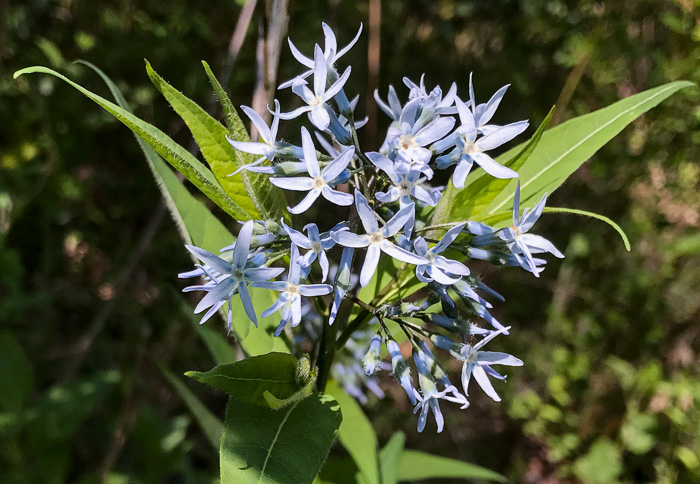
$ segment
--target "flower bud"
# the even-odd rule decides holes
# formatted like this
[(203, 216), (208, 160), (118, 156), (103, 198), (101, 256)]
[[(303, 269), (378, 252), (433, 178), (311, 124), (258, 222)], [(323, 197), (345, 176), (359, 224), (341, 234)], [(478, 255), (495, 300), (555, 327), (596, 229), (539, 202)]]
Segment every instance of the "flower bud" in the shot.
[(366, 374), (368, 376), (372, 375), (377, 369), (380, 362), (380, 353), (382, 338), (380, 333), (376, 333), (373, 337), (371, 341), (369, 349), (365, 355), (363, 359), (363, 367)]

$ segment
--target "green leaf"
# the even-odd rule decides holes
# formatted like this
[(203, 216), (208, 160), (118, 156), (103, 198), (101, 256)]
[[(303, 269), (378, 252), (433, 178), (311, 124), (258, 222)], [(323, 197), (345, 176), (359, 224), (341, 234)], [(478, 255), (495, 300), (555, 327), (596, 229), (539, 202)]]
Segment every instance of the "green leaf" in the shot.
[[(255, 157), (249, 154), (241, 152), (233, 148), (226, 138), (228, 133), (225, 127), (198, 105), (174, 88), (158, 75), (146, 60), (147, 72), (153, 83), (185, 122), (199, 146), (201, 151), (219, 182), (229, 196), (249, 214), (248, 218), (239, 220), (259, 219), (261, 218), (278, 220), (282, 217), (284, 205), (283, 193), (276, 187), (269, 183), (266, 175), (244, 171), (234, 176), (229, 176), (243, 165), (254, 161)], [(227, 113), (227, 119), (230, 124), (231, 138), (242, 142), (251, 140), (234, 110)]]
[(321, 468), (336, 437), (342, 418), (338, 403), (327, 394), (314, 394), (279, 411), (231, 398), (226, 411), (225, 428), (220, 451), (221, 484), (242, 483), (275, 483), (294, 484), (311, 483)]
[(1, 332), (0, 337), (0, 389), (0, 413), (4, 412), (15, 413), (20, 411), (31, 393), (33, 386), (33, 369), (25, 353), (17, 340), (11, 332)]
[[(502, 192), (510, 184), (510, 179), (497, 179), (488, 174), (482, 169), (475, 172), (469, 176), (463, 189), (456, 189), (452, 183), (448, 184), (433, 214), (431, 225), (439, 224), (457, 220), (468, 220), (481, 214), (492, 202), (497, 195)], [(509, 151), (499, 158), (499, 163), (516, 171), (520, 169), (533, 152), (540, 141), (553, 115), (555, 107), (552, 108), (529, 141)]]
[[(235, 109), (230, 99), (209, 66), (207, 62), (202, 61), (205, 71), (221, 105), (225, 116), (228, 135), (231, 139), (235, 139), (243, 141), (248, 136)], [(244, 131), (241, 133), (241, 127)]]
[[(533, 204), (545, 193), (552, 193), (577, 169), (603, 146), (639, 116), (654, 107), (677, 91), (695, 85), (686, 81), (677, 81), (628, 97), (598, 111), (572, 119), (544, 133), (538, 146), (519, 170), (521, 186), (521, 205)], [(512, 204), (517, 180), (511, 180), (506, 188), (496, 196), (486, 211), (489, 214), (497, 213)], [(507, 159), (522, 149), (522, 144), (503, 154), (498, 160)]]
[(223, 391), (243, 402), (269, 406), (269, 402), (265, 398), (265, 392), (269, 392), (275, 399), (282, 400), (290, 398), (305, 387), (314, 378), (310, 375), (305, 381), (301, 381), (298, 370), (299, 366), (303, 365), (304, 359), (298, 361), (292, 355), (285, 353), (269, 353), (269, 354), (252, 357), (226, 365), (220, 365), (207, 372), (200, 372), (190, 371), (185, 374), (189, 377)]
[(88, 90), (55, 71), (41, 66), (36, 66), (23, 69), (14, 73), (15, 79), (24, 74), (39, 73), (49, 74), (64, 81), (92, 100), (129, 128), (152, 147), (201, 191), (227, 213), (237, 220), (247, 220), (251, 217), (242, 207), (237, 204), (228, 196), (212, 173), (184, 148), (176, 143), (163, 132), (116, 105)]
[(413, 481), (425, 479), (444, 478), (479, 479), (503, 482), (507, 479), (501, 475), (483, 467), (453, 459), (429, 454), (417, 451), (405, 450), (402, 454), (398, 468), (398, 477), (399, 481)]
[[(163, 197), (185, 243), (195, 245), (216, 254), (223, 247), (231, 244), (235, 239), (225, 226), (209, 210), (205, 204), (195, 198), (151, 146), (147, 144), (135, 132), (135, 135)], [(239, 298), (234, 298), (233, 314), (238, 316), (233, 318), (233, 330), (244, 353), (251, 355), (263, 354), (273, 351), (289, 351), (282, 339), (273, 337), (273, 333), (279, 322), (274, 315), (267, 318), (259, 318), (259, 328), (255, 327), (244, 315), (242, 304)], [(105, 82), (120, 107), (127, 112), (131, 112), (122, 94), (113, 82), (99, 68), (85, 61), (77, 61), (95, 71)], [(275, 301), (277, 295), (272, 290), (252, 289), (251, 295), (256, 312), (260, 313)], [(208, 327), (203, 330), (209, 339), (204, 339), (210, 344), (214, 333)], [(217, 348), (223, 351), (228, 344), (220, 336)], [(222, 312), (225, 316), (227, 307), (223, 307)], [(224, 363), (235, 361), (234, 357)]]
[(627, 236), (620, 226), (609, 218), (602, 215), (583, 210), (555, 207), (545, 207), (544, 213), (565, 213), (579, 215), (593, 218), (605, 222), (617, 231), (623, 240), (623, 242), (627, 251), (631, 250), (630, 242)]
[(154, 360), (158, 368), (171, 385), (177, 392), (196, 420), (209, 441), (215, 449), (218, 449), (220, 444), (224, 426), (222, 421), (213, 414), (181, 380), (163, 365)]
[(343, 417), (339, 432), (339, 439), (341, 443), (352, 457), (359, 469), (362, 482), (369, 484), (380, 484), (377, 450), (378, 444), (376, 435), (372, 425), (365, 415), (359, 404), (343, 390), (334, 384), (329, 384), (326, 391), (336, 399), (340, 405)]
[(398, 481), (398, 468), (402, 454), (404, 450), (405, 440), (405, 434), (402, 432), (398, 432), (393, 435), (389, 441), (379, 453), (379, 459), (381, 475), (381, 480), (382, 484), (396, 484)]

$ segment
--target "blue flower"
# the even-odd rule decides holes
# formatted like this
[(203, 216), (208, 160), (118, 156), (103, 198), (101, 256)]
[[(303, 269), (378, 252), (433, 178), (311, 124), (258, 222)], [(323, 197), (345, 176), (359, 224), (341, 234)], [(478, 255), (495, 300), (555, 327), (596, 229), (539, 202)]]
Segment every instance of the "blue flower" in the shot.
[(367, 376), (371, 376), (379, 367), (380, 361), (380, 352), (382, 340), (382, 337), (380, 333), (376, 333), (372, 339), (368, 350), (363, 359), (363, 368)]
[(391, 358), (392, 370), (395, 377), (407, 394), (413, 406), (417, 404), (416, 395), (417, 393), (412, 384), (410, 370), (402, 355), (400, 348), (397, 342), (392, 339), (388, 339), (386, 345), (386, 346)]
[(269, 128), (260, 115), (251, 108), (243, 105), (241, 108), (250, 119), (256, 128), (259, 134), (261, 142), (245, 142), (233, 140), (227, 137), (227, 141), (237, 150), (262, 156), (254, 162), (243, 166), (228, 176), (234, 176), (244, 169), (248, 170), (259, 165), (267, 159), (272, 162), (283, 150), (286, 157), (290, 157), (301, 158), (302, 154), (301, 148), (276, 141), (279, 123), (279, 118), (275, 114), (279, 112), (279, 102), (275, 99), (275, 104), (276, 110), (273, 114), (272, 124)]
[(499, 89), (490, 99), (487, 103), (477, 105), (475, 99), (472, 80), (472, 73), (470, 73), (469, 86), (470, 98), (469, 105), (474, 116), (475, 124), (477, 130), (484, 135), (488, 134), (494, 130), (501, 127), (497, 125), (487, 125), (495, 113), (505, 93), (510, 85), (506, 85)]
[(300, 214), (307, 210), (316, 200), (320, 195), (336, 205), (347, 206), (352, 204), (353, 199), (352, 195), (332, 189), (330, 185), (347, 167), (355, 153), (354, 147), (350, 147), (331, 162), (322, 170), (319, 165), (315, 148), (308, 130), (302, 126), (302, 145), (304, 153), (304, 159), (310, 177), (292, 177), (270, 178), (271, 183), (278, 187), (289, 190), (302, 191), (308, 191), (308, 195), (295, 207), (287, 209), (293, 214)]
[(379, 95), (378, 89), (375, 89), (374, 94), (374, 98), (380, 108), (391, 118), (393, 122), (398, 122), (402, 112), (402, 105), (393, 86), (390, 84), (388, 91), (387, 102), (384, 102)]
[(461, 378), (464, 392), (468, 396), (468, 386), (472, 375), (484, 392), (498, 403), (501, 399), (493, 387), (487, 375), (495, 373), (489, 366), (494, 365), (522, 366), (523, 362), (514, 356), (500, 352), (480, 351), (483, 346), (497, 336), (511, 328), (505, 328), (490, 334), (473, 346), (452, 341), (448, 339), (432, 338), (435, 345), (447, 351), (454, 357), (464, 362)]
[(453, 106), (457, 91), (457, 87), (456, 82), (452, 84), (447, 94), (443, 97), (441, 88), (437, 85), (429, 94), (426, 88), (424, 81), (425, 75), (422, 74), (419, 86), (405, 76), (403, 79), (404, 84), (410, 89), (409, 94), (409, 100), (418, 99), (422, 101), (423, 108), (421, 113), (421, 117), (431, 117), (437, 114), (455, 114), (457, 111)]
[(427, 259), (416, 255), (392, 243), (389, 239), (402, 229), (409, 220), (414, 209), (411, 205), (400, 210), (380, 229), (376, 218), (366, 199), (357, 189), (355, 195), (356, 208), (366, 234), (360, 235), (350, 232), (347, 228), (331, 232), (331, 237), (341, 246), (354, 248), (367, 247), (367, 252), (360, 275), (360, 283), (363, 288), (368, 284), (376, 270), (381, 252), (384, 252), (390, 256), (404, 262), (412, 264), (421, 264), (426, 263)]
[(453, 183), (456, 188), (463, 188), (473, 163), (479, 164), (488, 174), (497, 178), (515, 178), (519, 175), (511, 169), (501, 165), (484, 152), (494, 149), (511, 140), (525, 130), (529, 123), (525, 121), (516, 122), (499, 128), (492, 131), (488, 134), (477, 140), (478, 133), (473, 114), (460, 99), (456, 97), (456, 102), (460, 120), (462, 124), (455, 132), (452, 137), (438, 143), (433, 147), (437, 152), (441, 152), (448, 148), (451, 143), (456, 147), (449, 153), (438, 158), (436, 162), (438, 169), (444, 169), (457, 162), (453, 177)]
[(318, 258), (322, 269), (322, 282), (325, 282), (328, 274), (329, 266), (329, 262), (325, 251), (336, 245), (327, 232), (323, 237), (319, 232), (317, 225), (313, 223), (307, 224), (304, 228), (308, 235), (308, 237), (297, 231), (289, 227), (282, 221), (283, 226), (293, 243), (300, 247), (309, 251), (305, 254), (301, 260), (302, 269), (308, 267)]
[(293, 81), (292, 88), (293, 92), (302, 98), (307, 104), (288, 113), (281, 113), (277, 114), (281, 119), (288, 120), (293, 119), (306, 112), (310, 120), (319, 130), (324, 131), (329, 127), (330, 122), (330, 118), (325, 108), (325, 104), (338, 94), (347, 80), (351, 72), (351, 67), (348, 67), (345, 71), (332, 85), (327, 88), (326, 82), (328, 78), (328, 66), (320, 47), (316, 44), (314, 59), (314, 88), (313, 92), (307, 87), (307, 83), (303, 78), (298, 77)]
[[(337, 47), (337, 40), (333, 31), (326, 23), (322, 23), (325, 39), (325, 47), (323, 53), (326, 65), (331, 69), (334, 64), (346, 53), (353, 47), (358, 40), (362, 32), (363, 26), (361, 23), (356, 35), (350, 43), (340, 50)], [(295, 78), (280, 85), (278, 89), (283, 89), (292, 86), (294, 82), (297, 78), (305, 79), (313, 73), (315, 68), (315, 61), (303, 55), (296, 47), (288, 37), (288, 41), (292, 54), (296, 60), (309, 69)]]
[(276, 277), (284, 270), (280, 268), (272, 268), (250, 267), (248, 258), (253, 229), (253, 221), (247, 221), (241, 229), (232, 256), (233, 261), (229, 262), (203, 249), (193, 246), (186, 246), (191, 253), (206, 264), (202, 269), (209, 268), (214, 272), (207, 271), (210, 281), (206, 285), (186, 287), (184, 291), (200, 290), (209, 292), (199, 303), (196, 307), (194, 313), (197, 314), (208, 308), (209, 309), (200, 322), (205, 323), (224, 303), (229, 302), (228, 327), (230, 332), (232, 321), (232, 308), (231, 299), (234, 294), (239, 293), (246, 313), (251, 321), (257, 326), (257, 319), (248, 288), (248, 284), (271, 279)]
[(414, 349), (413, 356), (414, 361), (418, 370), (419, 383), (422, 395), (413, 389), (417, 402), (413, 413), (420, 411), (417, 428), (418, 432), (422, 432), (427, 422), (428, 411), (432, 409), (437, 425), (437, 432), (440, 433), (443, 429), (444, 421), (438, 400), (443, 399), (462, 405), (462, 408), (466, 408), (470, 405), (465, 397), (452, 385), (446, 385), (443, 391), (438, 391), (436, 382), (430, 370), (428, 357), (423, 351)]
[(426, 169), (432, 155), (431, 150), (425, 147), (446, 136), (453, 128), (455, 121), (453, 117), (437, 117), (431, 120), (425, 120), (417, 118), (421, 105), (421, 99), (414, 99), (405, 105), (397, 126), (389, 128), (387, 136), (387, 145), (391, 151), (405, 159), (413, 169), (424, 172), (428, 177), (432, 179), (432, 170)]
[(550, 253), (556, 257), (563, 258), (564, 256), (552, 243), (543, 237), (527, 233), (539, 218), (544, 210), (547, 195), (545, 194), (540, 201), (532, 210), (525, 208), (520, 216), (520, 182), (517, 183), (513, 204), (513, 224), (509, 227), (500, 230), (496, 230), (486, 225), (473, 222), (469, 223), (467, 227), (470, 232), (476, 235), (470, 243), (475, 247), (505, 243), (516, 262), (506, 260), (505, 263), (511, 265), (518, 265), (531, 272), (537, 277), (543, 269), (544, 260), (534, 257), (533, 254), (544, 253)]
[(287, 281), (265, 281), (252, 283), (252, 287), (259, 287), (279, 291), (280, 294), (276, 302), (262, 313), (262, 317), (267, 317), (279, 310), (282, 315), (281, 321), (275, 332), (275, 337), (279, 335), (291, 319), (294, 328), (301, 322), (302, 315), (301, 304), (301, 296), (311, 297), (329, 294), (333, 289), (331, 285), (325, 284), (300, 284), (302, 270), (301, 263), (297, 246), (293, 242), (291, 248), (289, 273)]
[(423, 180), (419, 180), (421, 173), (418, 171), (410, 170), (406, 164), (402, 164), (401, 161), (393, 162), (381, 154), (376, 152), (370, 152), (365, 154), (375, 166), (385, 172), (393, 182), (394, 186), (390, 188), (388, 192), (376, 192), (376, 199), (383, 203), (390, 203), (399, 200), (401, 209), (413, 203), (412, 198), (419, 200), (431, 206), (435, 206), (440, 198), (440, 192), (436, 189), (427, 190), (420, 185)]
[(342, 252), (341, 258), (335, 278), (335, 288), (334, 299), (330, 310), (329, 319), (329, 325), (333, 324), (336, 318), (341, 303), (344, 298), (347, 291), (352, 285), (351, 278), (352, 280), (352, 261), (354, 253), (354, 248), (345, 247)]
[(421, 237), (416, 238), (414, 245), (417, 254), (426, 258), (430, 262), (416, 267), (416, 277), (422, 282), (428, 283), (434, 280), (441, 284), (450, 285), (455, 283), (460, 280), (461, 276), (469, 275), (469, 269), (461, 263), (444, 257), (439, 254), (445, 250), (459, 235), (465, 224), (461, 224), (450, 229), (436, 245), (429, 249), (425, 240)]

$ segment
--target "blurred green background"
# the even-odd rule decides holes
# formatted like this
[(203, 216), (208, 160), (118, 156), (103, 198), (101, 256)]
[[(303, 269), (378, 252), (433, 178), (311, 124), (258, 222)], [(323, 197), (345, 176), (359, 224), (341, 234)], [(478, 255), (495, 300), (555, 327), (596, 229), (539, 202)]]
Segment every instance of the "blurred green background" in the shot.
[[(149, 82), (142, 59), (146, 57), (165, 79), (219, 116), (200, 59), (222, 73), (229, 42), (243, 5), (234, 1), (136, 0), (97, 2), (82, 0), (0, 0), (0, 459), (0, 482), (59, 482), (213, 482), (218, 476), (218, 456), (154, 361), (178, 374), (214, 365), (194, 328), (191, 301), (182, 296), (177, 273), (192, 266), (130, 131), (78, 93), (53, 78), (34, 76), (12, 80), (13, 71), (34, 64), (50, 66), (108, 98), (109, 94), (95, 73), (70, 62), (81, 58), (96, 64), (115, 80), (138, 115), (160, 127), (185, 146), (191, 146), (188, 131)], [(617, 220), (632, 239), (632, 252), (627, 253), (614, 230), (594, 220), (549, 214), (537, 225), (566, 255), (564, 262), (552, 261), (540, 280), (517, 269), (496, 270), (479, 265), (486, 282), (508, 298), (494, 313), (516, 329), (501, 345), (527, 363), (500, 386), (501, 405), (475, 393), (468, 411), (446, 408), (446, 432), (417, 434), (408, 403), (389, 375), (382, 380), (387, 399), (370, 401), (367, 408), (383, 444), (396, 429), (407, 433), (407, 446), (480, 464), (506, 475), (512, 483), (700, 482), (700, 269), (700, 95), (692, 88), (676, 95), (629, 126), (553, 195), (551, 204), (595, 211)], [(495, 121), (504, 123), (527, 118), (536, 127), (556, 101), (558, 122), (598, 109), (626, 96), (677, 79), (700, 82), (700, 4), (699, 0), (519, 1), (384, 0), (381, 4), (380, 93), (392, 83), (404, 98), (403, 75), (415, 80), (424, 72), (429, 87), (459, 82), (461, 96), (467, 96), (469, 72), (473, 71), (477, 98), (483, 101), (502, 84), (513, 83)], [(369, 16), (367, 1), (291, 1), (288, 33), (304, 53), (322, 40), (320, 21), (333, 25), (343, 46)], [(226, 87), (235, 105), (250, 104), (255, 80), (256, 11)], [(360, 115), (368, 98), (367, 33), (341, 63), (354, 66), (348, 90), (361, 94)], [(216, 414), (222, 416), (226, 399), (193, 382), (185, 382)], [(284, 44), (278, 79), (285, 80), (301, 71)], [(377, 125), (362, 134), (376, 140), (389, 121), (381, 114)], [(292, 123), (282, 135), (297, 141), (298, 126)], [(223, 333), (225, 328), (214, 320), (208, 325)]]

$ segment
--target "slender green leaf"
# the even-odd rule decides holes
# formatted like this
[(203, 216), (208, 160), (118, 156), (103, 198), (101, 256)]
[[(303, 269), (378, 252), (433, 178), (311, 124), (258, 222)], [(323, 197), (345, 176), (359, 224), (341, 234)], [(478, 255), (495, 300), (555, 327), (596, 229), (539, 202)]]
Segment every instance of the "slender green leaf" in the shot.
[[(479, 215), (490, 205), (496, 196), (508, 186), (511, 180), (494, 178), (483, 170), (477, 170), (469, 176), (463, 189), (456, 189), (452, 183), (448, 184), (434, 212), (431, 224), (438, 224), (458, 220), (467, 220)], [(529, 141), (499, 157), (500, 163), (516, 171), (520, 169), (538, 145), (554, 113), (554, 106), (548, 114)]]
[(382, 484), (396, 484), (398, 481), (398, 469), (404, 449), (405, 441), (405, 434), (402, 432), (396, 432), (379, 453), (379, 459), (381, 475), (381, 480)]
[[(519, 171), (521, 186), (521, 204), (532, 204), (545, 193), (551, 193), (557, 188), (577, 169), (611, 139), (638, 117), (678, 91), (695, 84), (685, 81), (675, 81), (626, 98), (598, 111), (572, 119), (545, 132), (538, 146)], [(493, 201), (487, 210), (489, 214), (497, 213), (512, 203), (517, 181), (513, 180)], [(505, 159), (521, 149), (522, 144), (505, 153), (499, 160)]]
[(238, 220), (248, 220), (250, 216), (241, 206), (237, 204), (228, 196), (212, 173), (185, 149), (176, 143), (163, 132), (109, 101), (86, 89), (55, 71), (41, 66), (35, 66), (15, 72), (14, 79), (24, 74), (37, 73), (49, 74), (64, 81), (92, 100), (128, 127), (151, 146), (166, 160), (186, 177), (193, 184), (227, 213)]
[[(283, 192), (268, 182), (267, 176), (246, 171), (230, 176), (241, 166), (254, 161), (255, 157), (234, 149), (226, 138), (228, 133), (225, 127), (199, 106), (165, 81), (153, 69), (147, 61), (146, 66), (148, 74), (154, 84), (186, 123), (217, 179), (228, 195), (248, 213), (249, 217), (243, 220), (264, 218), (278, 220), (282, 217), (284, 205)], [(233, 140), (249, 141), (249, 136), (234, 110), (227, 113)]]
[(221, 484), (242, 483), (275, 484), (294, 484), (311, 483), (320, 470), (336, 437), (342, 418), (338, 403), (331, 396), (324, 394), (314, 394), (279, 411), (231, 398), (227, 407), (224, 432), (220, 451)]
[[(223, 247), (231, 244), (235, 239), (225, 226), (208, 209), (205, 204), (195, 198), (180, 181), (176, 175), (150, 145), (148, 145), (135, 133), (136, 138), (142, 150), (163, 197), (185, 243), (194, 245), (216, 253)], [(255, 327), (245, 316), (240, 299), (235, 298), (233, 312), (236, 316), (233, 320), (233, 330), (243, 351), (251, 355), (263, 354), (273, 351), (289, 351), (281, 338), (274, 338), (272, 334), (278, 323), (274, 316), (259, 319), (259, 329)], [(95, 66), (85, 61), (78, 61), (96, 72), (104, 81), (122, 109), (130, 113), (130, 108), (119, 90), (104, 72)], [(276, 294), (270, 290), (252, 289), (251, 294), (256, 311), (260, 313), (274, 302)], [(207, 328), (202, 330), (207, 337), (207, 343), (211, 345), (214, 332)], [(228, 345), (222, 337), (218, 337), (217, 349), (224, 350)], [(226, 363), (236, 360), (230, 356), (231, 350), (228, 356), (222, 356), (230, 361), (217, 361), (217, 363)], [(226, 314), (226, 306), (221, 311)]]
[(344, 391), (335, 384), (330, 384), (326, 391), (335, 398), (340, 405), (343, 416), (343, 422), (340, 427), (339, 434), (339, 440), (354, 460), (360, 472), (362, 482), (369, 484), (380, 484), (377, 450), (378, 444), (376, 435), (372, 425), (357, 402)]
[(504, 482), (505, 478), (499, 474), (483, 467), (453, 459), (429, 454), (417, 451), (405, 450), (402, 454), (398, 468), (398, 477), (399, 481), (413, 481), (425, 479), (443, 478), (472, 479), (479, 479)]
[(582, 210), (568, 208), (552, 207), (545, 207), (544, 212), (547, 213), (559, 213), (580, 215), (597, 219), (606, 223), (616, 230), (621, 237), (627, 251), (631, 250), (630, 242), (627, 236), (620, 226), (609, 218), (599, 214)]
[[(285, 353), (269, 353), (269, 354), (252, 357), (226, 365), (220, 365), (207, 372), (198, 372), (192, 371), (185, 373), (189, 377), (223, 391), (244, 402), (267, 406), (271, 406), (265, 396), (265, 392), (269, 392), (275, 399), (282, 400), (290, 398), (305, 387), (310, 381), (303, 381), (298, 370), (298, 362), (292, 355)], [(299, 365), (309, 361), (301, 359)]]
[(207, 62), (203, 61), (202, 62), (206, 73), (220, 103), (222, 107), (226, 121), (226, 125), (228, 130), (228, 135), (231, 139), (244, 140), (247, 135), (244, 128), (242, 133), (240, 132), (242, 125), (241, 121), (230, 99), (209, 66)]
[(156, 365), (164, 376), (181, 397), (183, 401), (199, 424), (207, 438), (214, 448), (218, 450), (223, 432), (223, 422), (213, 414), (181, 380), (163, 365), (156, 361)]

